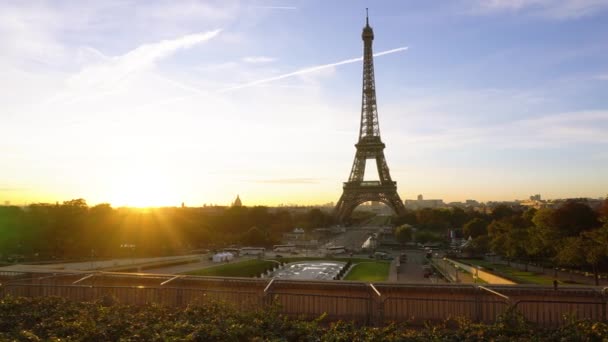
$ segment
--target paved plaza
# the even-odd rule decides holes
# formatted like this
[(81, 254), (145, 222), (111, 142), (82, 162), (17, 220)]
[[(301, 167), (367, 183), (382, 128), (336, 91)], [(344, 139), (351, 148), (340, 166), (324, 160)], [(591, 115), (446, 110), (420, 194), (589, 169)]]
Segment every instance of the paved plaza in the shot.
[(333, 280), (346, 263), (340, 262), (310, 261), (312, 262), (298, 262), (286, 264), (283, 268), (274, 272), (270, 277), (281, 279), (313, 280)]

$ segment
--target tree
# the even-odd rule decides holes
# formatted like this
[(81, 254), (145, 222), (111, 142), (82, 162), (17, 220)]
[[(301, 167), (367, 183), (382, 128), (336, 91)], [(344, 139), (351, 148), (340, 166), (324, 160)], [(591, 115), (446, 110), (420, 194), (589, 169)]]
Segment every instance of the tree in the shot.
[(533, 224), (533, 222), (532, 221), (535, 215), (538, 210), (535, 208), (528, 208), (527, 210), (523, 212), (521, 216), (524, 221), (525, 221), (527, 226), (532, 226)]
[(482, 235), (475, 238), (463, 249), (467, 252), (474, 256), (480, 256), (489, 251), (490, 238), (486, 235)]
[(461, 228), (468, 220), (469, 222), (469, 216), (462, 208), (456, 207), (452, 207), (454, 208), (451, 208), (449, 220), (452, 227), (455, 228)]
[(427, 230), (424, 230), (418, 229), (415, 234), (415, 241), (420, 243), (435, 242), (439, 242), (443, 240), (441, 236), (437, 234)]
[(324, 212), (317, 208), (314, 208), (309, 210), (307, 214), (302, 218), (304, 222), (301, 222), (303, 227), (309, 230), (316, 228), (326, 227), (330, 225), (332, 219), (330, 215)]
[(579, 236), (566, 238), (555, 258), (557, 262), (564, 265), (575, 266), (589, 265), (592, 269), (595, 281), (595, 285), (599, 285), (599, 264), (608, 258), (608, 224), (605, 224), (603, 227), (595, 230), (582, 232)]
[(266, 235), (262, 230), (257, 227), (253, 226), (244, 234), (243, 239), (243, 243), (254, 246), (260, 246), (265, 245), (267, 240)]
[(494, 220), (501, 220), (515, 215), (516, 213), (514, 209), (506, 205), (502, 204), (496, 206), (493, 210), (491, 215)]
[(603, 202), (598, 209), (598, 214), (599, 220), (605, 223), (606, 222), (608, 222), (608, 195), (605, 200)]
[(463, 231), (465, 239), (470, 236), (473, 238), (476, 238), (482, 235), (487, 235), (487, 223), (483, 220), (479, 218), (474, 218), (469, 221), (463, 226)]
[(527, 229), (518, 225), (513, 223), (514, 220), (504, 219), (499, 221), (493, 221), (488, 227), (488, 234), (490, 238), (490, 246), (493, 251), (501, 255), (506, 256), (508, 261), (518, 258), (522, 258), (527, 256), (525, 246), (527, 238)]
[(397, 225), (408, 224), (416, 226), (418, 224), (417, 219), (416, 213), (412, 210), (406, 209), (404, 213), (400, 215), (393, 219), (393, 223)]
[(554, 219), (555, 227), (560, 231), (563, 236), (577, 236), (583, 231), (598, 227), (600, 224), (598, 220), (597, 213), (592, 210), (588, 205), (574, 200), (567, 201), (554, 212)]
[(450, 223), (450, 211), (446, 209), (437, 209), (426, 208), (419, 210), (416, 214), (419, 227), (429, 229), (440, 232), (445, 231), (449, 227)]
[(529, 254), (538, 257), (552, 258), (557, 252), (557, 248), (564, 237), (560, 231), (556, 227), (554, 215), (555, 210), (550, 208), (540, 208), (534, 215), (532, 219), (533, 225), (530, 229), (529, 234), (530, 239), (527, 246)]
[(395, 238), (402, 244), (404, 244), (411, 241), (413, 233), (410, 225), (405, 224), (400, 226), (395, 229)]

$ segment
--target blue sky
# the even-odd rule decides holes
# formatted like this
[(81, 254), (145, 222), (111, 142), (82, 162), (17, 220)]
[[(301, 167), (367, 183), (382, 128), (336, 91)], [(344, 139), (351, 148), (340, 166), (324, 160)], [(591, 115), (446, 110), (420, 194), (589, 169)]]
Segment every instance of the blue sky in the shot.
[(407, 1), (224, 1), (5, 1), (0, 4), (0, 86), (4, 90), (0, 102), (0, 199), (18, 203), (65, 200), (84, 196), (91, 203), (110, 202), (117, 205), (227, 204), (239, 193), (246, 204), (325, 203), (337, 200), (351, 168), (360, 117), (361, 62), (334, 64), (361, 57), (365, 7), (369, 7), (375, 52), (407, 48), (375, 58), (375, 66), (380, 126), (388, 163), (402, 198), (414, 198), (418, 194), (449, 201), (522, 199), (538, 192), (548, 198), (606, 196), (608, 190), (608, 0), (503, 0)]

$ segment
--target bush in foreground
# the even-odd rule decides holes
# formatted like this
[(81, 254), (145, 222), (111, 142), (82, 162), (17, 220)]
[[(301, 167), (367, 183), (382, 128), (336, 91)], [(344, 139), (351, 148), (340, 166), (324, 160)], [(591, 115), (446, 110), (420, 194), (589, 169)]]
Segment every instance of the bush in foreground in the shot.
[(214, 303), (184, 308), (175, 308), (156, 305), (132, 306), (118, 304), (107, 306), (101, 302), (85, 303), (68, 301), (60, 298), (5, 298), (0, 301), (0, 340), (43, 341), (49, 340), (64, 341), (283, 341), (489, 341), (608, 341), (608, 324), (600, 322), (579, 321), (570, 319), (559, 329), (541, 329), (528, 324), (514, 311), (508, 312), (491, 325), (479, 324), (460, 319), (450, 320), (436, 324), (429, 324), (421, 328), (408, 327), (406, 323), (388, 325), (383, 327), (367, 327), (348, 322), (325, 323), (322, 316), (315, 320), (298, 320), (281, 315), (276, 308), (248, 312), (239, 311), (227, 304)]

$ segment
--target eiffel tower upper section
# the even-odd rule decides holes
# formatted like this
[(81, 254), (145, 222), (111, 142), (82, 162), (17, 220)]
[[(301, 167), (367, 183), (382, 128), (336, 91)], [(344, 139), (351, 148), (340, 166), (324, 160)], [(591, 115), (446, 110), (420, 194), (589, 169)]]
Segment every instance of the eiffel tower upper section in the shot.
[(374, 33), (372, 28), (369, 24), (369, 19), (366, 15), (366, 25), (363, 29), (362, 35), (362, 39), (364, 43), (363, 66), (362, 98), (361, 109), (361, 117), (358, 143), (355, 145), (357, 149), (357, 153), (349, 179), (349, 182), (361, 182), (364, 180), (365, 164), (365, 160), (371, 158), (377, 159), (379, 179), (382, 184), (388, 184), (392, 183), (391, 177), (383, 155), (385, 144), (381, 141), (377, 107), (373, 55), (372, 44), (374, 37)]
[(359, 136), (359, 143), (376, 143), (380, 142), (380, 132), (378, 118), (376, 98), (375, 81), (373, 59), (372, 42), (374, 38), (373, 30), (369, 25), (369, 19), (366, 15), (366, 25), (363, 30), (362, 34), (362, 38), (364, 42), (363, 67), (363, 84), (361, 114), (361, 120)]

